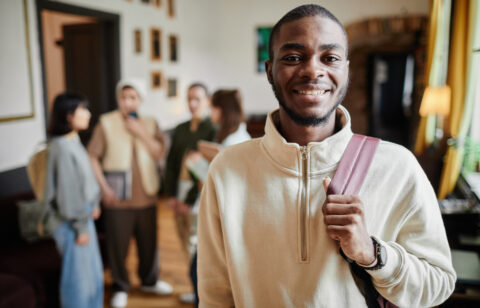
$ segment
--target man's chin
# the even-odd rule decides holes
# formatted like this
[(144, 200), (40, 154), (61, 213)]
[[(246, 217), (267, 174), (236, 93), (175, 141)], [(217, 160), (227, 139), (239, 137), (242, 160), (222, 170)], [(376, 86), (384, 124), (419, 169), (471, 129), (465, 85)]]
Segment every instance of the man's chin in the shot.
[(280, 105), (283, 110), (293, 122), (300, 126), (320, 126), (325, 124), (336, 109), (339, 104), (337, 104), (331, 109), (324, 112), (313, 112), (315, 111), (308, 112), (308, 111), (301, 113), (297, 112), (291, 108), (290, 108), (283, 102), (279, 99)]

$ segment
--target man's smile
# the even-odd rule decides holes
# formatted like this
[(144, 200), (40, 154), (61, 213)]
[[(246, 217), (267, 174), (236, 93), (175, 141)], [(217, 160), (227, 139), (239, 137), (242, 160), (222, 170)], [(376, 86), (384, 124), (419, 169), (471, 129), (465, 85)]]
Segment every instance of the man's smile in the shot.
[(297, 94), (303, 95), (316, 96), (322, 95), (327, 93), (331, 91), (329, 90), (324, 89), (316, 90), (298, 90), (294, 89), (293, 92)]

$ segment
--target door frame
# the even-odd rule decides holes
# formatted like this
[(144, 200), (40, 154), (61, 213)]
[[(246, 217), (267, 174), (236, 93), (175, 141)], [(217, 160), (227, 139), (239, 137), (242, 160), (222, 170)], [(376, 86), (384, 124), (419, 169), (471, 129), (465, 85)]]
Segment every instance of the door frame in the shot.
[[(113, 45), (109, 50), (109, 57), (111, 60), (111, 66), (109, 74), (109, 87), (106, 91), (113, 91), (113, 97), (115, 97), (114, 90), (116, 82), (120, 79), (121, 72), (120, 61), (120, 15), (63, 3), (44, 0), (36, 0), (36, 12), (38, 28), (38, 35), (40, 47), (40, 56), (42, 80), (45, 127), (46, 131), (48, 127), (48, 103), (46, 77), (46, 71), (44, 55), (43, 38), (43, 31), (42, 18), (41, 14), (43, 10), (47, 10), (71, 14), (97, 18), (105, 27), (105, 31), (107, 31), (107, 35), (113, 39)], [(115, 109), (116, 105), (115, 101), (109, 101), (105, 107), (109, 110)]]

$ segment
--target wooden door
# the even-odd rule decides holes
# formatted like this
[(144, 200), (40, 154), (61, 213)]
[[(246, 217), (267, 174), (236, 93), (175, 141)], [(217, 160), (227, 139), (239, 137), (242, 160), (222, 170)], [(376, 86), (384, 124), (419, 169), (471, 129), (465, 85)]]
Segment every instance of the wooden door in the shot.
[(92, 23), (90, 24), (67, 25), (63, 26), (63, 40), (65, 71), (66, 87), (67, 91), (73, 91), (78, 92), (86, 96), (90, 103), (89, 108), (92, 114), (92, 119), (88, 130), (80, 134), (83, 144), (87, 143), (93, 131), (94, 126), (97, 122), (100, 114), (107, 111), (108, 107), (107, 93), (108, 93), (106, 78), (106, 62), (105, 51), (103, 45), (103, 33), (101, 23)]

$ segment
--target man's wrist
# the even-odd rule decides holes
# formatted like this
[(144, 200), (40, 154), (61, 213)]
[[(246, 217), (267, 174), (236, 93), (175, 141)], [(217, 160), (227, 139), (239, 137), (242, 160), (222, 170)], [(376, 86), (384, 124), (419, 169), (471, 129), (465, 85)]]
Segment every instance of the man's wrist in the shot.
[(368, 237), (368, 243), (367, 247), (362, 253), (359, 258), (355, 258), (355, 263), (363, 267), (367, 267), (371, 264), (376, 264), (377, 259), (376, 248), (374, 243), (371, 237)]
[(372, 242), (374, 246), (375, 255), (375, 259), (373, 263), (372, 264), (364, 265), (357, 262), (358, 265), (367, 270), (377, 270), (382, 268), (386, 265), (387, 259), (387, 253), (385, 248), (375, 237), (371, 236)]
[(378, 258), (376, 256), (374, 260), (372, 263), (368, 264), (363, 264), (358, 262), (354, 262), (361, 267), (368, 268), (376, 266), (378, 262)]

